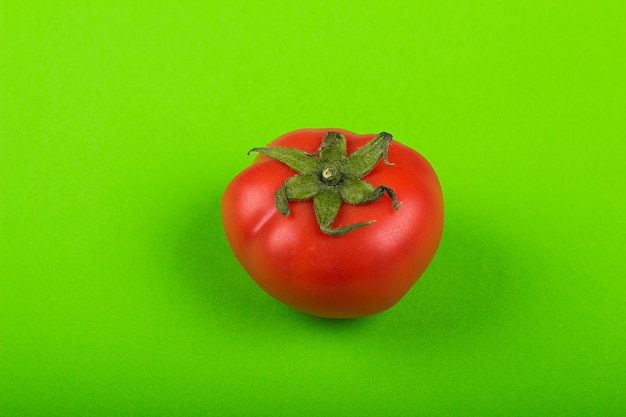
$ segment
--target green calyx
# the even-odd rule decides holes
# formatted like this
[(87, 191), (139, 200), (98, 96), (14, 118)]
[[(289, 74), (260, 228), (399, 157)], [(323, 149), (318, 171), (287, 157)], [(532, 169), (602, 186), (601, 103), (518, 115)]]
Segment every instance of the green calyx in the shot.
[(383, 131), (366, 144), (348, 156), (345, 136), (338, 132), (327, 132), (323, 137), (321, 145), (313, 154), (296, 148), (276, 146), (253, 148), (249, 152), (258, 152), (284, 163), (299, 174), (289, 177), (275, 194), (276, 207), (284, 215), (290, 214), (289, 200), (306, 200), (313, 199), (315, 213), (320, 228), (324, 233), (335, 236), (341, 235), (372, 223), (376, 220), (361, 222), (333, 229), (332, 225), (343, 202), (357, 205), (377, 200), (387, 192), (392, 201), (393, 208), (397, 210), (402, 205), (397, 200), (395, 192), (386, 185), (375, 186), (361, 179), (383, 158), (386, 165), (392, 166), (387, 157), (392, 135)]

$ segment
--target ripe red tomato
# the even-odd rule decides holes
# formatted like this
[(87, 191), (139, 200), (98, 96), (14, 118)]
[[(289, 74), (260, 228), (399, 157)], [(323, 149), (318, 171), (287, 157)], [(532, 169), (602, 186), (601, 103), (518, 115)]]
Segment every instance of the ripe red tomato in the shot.
[[(233, 252), (244, 268), (262, 289), (283, 303), (310, 314), (330, 318), (352, 318), (378, 313), (391, 307), (401, 299), (424, 272), (436, 252), (443, 231), (443, 202), (440, 184), (434, 170), (425, 158), (412, 149), (391, 139), (391, 134), (361, 135), (338, 129), (304, 129), (288, 133), (271, 142), (267, 147), (252, 149), (260, 152), (251, 165), (238, 174), (227, 186), (222, 197), (221, 208), (224, 230)], [(375, 187), (365, 188), (369, 196), (351, 204), (344, 202), (355, 198), (340, 188), (348, 182), (346, 162), (354, 152), (384, 135), (388, 135), (373, 168), (361, 178)], [(310, 175), (311, 181), (322, 181), (319, 190), (296, 192), (284, 187), (290, 177), (304, 177), (308, 166), (299, 171), (267, 154), (278, 149), (272, 147), (298, 148), (306, 152), (308, 164), (321, 164), (322, 172)], [(319, 152), (321, 142), (330, 136), (332, 132), (345, 143), (348, 158), (340, 156), (338, 163), (317, 162), (336, 154), (336, 149)], [(333, 195), (341, 195), (344, 200), (330, 216), (319, 213), (318, 196), (311, 202), (310, 195), (326, 192)], [(344, 177), (325, 182), (330, 171), (343, 171)], [(368, 193), (375, 188), (378, 192), (374, 198)], [(355, 168), (359, 177), (364, 169)]]

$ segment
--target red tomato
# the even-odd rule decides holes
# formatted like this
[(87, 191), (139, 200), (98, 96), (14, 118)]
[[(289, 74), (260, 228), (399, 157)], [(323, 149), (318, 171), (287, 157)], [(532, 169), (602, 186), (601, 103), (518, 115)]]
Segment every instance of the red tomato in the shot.
[[(226, 236), (235, 255), (244, 268), (262, 289), (283, 303), (312, 315), (331, 318), (351, 318), (374, 314), (390, 308), (404, 296), (423, 273), (436, 252), (443, 231), (443, 202), (440, 184), (434, 170), (425, 158), (412, 149), (394, 140), (388, 144), (388, 165), (381, 159), (362, 179), (375, 186), (385, 185), (394, 190), (401, 207), (395, 209), (389, 194), (363, 204), (342, 203), (332, 224), (333, 230), (356, 223), (376, 221), (336, 237), (322, 231), (311, 200), (288, 202), (291, 212), (285, 216), (278, 209), (275, 194), (289, 178), (298, 173), (286, 164), (263, 154), (257, 155), (252, 164), (237, 175), (226, 187), (221, 203), (222, 218)], [(278, 146), (297, 148), (313, 154), (328, 131), (339, 132), (345, 136), (348, 156), (375, 138), (373, 134), (360, 135), (340, 129), (304, 129), (288, 133), (271, 142), (268, 147)]]

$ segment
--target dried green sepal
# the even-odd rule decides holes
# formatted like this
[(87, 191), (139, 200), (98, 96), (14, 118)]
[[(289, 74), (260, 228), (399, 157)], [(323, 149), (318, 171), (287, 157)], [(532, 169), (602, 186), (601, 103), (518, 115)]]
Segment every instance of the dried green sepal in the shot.
[(361, 227), (371, 224), (374, 220), (367, 221), (336, 228), (331, 227), (343, 202), (357, 205), (377, 200), (386, 193), (391, 198), (394, 209), (398, 210), (401, 206), (393, 189), (385, 185), (375, 186), (362, 179), (382, 158), (387, 165), (394, 165), (388, 161), (388, 148), (393, 136), (383, 131), (348, 157), (347, 152), (347, 142), (345, 136), (338, 132), (326, 132), (319, 147), (313, 154), (295, 148), (276, 146), (253, 148), (249, 152), (258, 152), (284, 163), (299, 173), (287, 179), (275, 195), (277, 209), (286, 216), (290, 213), (288, 200), (304, 200), (313, 199), (316, 216), (320, 229), (325, 233), (335, 236), (344, 234)]

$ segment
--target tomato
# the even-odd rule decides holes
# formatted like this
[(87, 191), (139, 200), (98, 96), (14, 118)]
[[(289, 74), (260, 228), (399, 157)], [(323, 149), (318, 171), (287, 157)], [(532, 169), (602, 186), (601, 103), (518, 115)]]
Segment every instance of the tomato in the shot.
[(394, 140), (388, 133), (359, 135), (342, 129), (302, 129), (285, 134), (264, 147), (251, 149), (259, 153), (251, 165), (238, 174), (227, 186), (222, 196), (221, 211), (226, 237), (238, 261), (259, 286), (269, 294), (286, 305), (313, 315), (330, 318), (353, 318), (374, 314), (390, 308), (405, 295), (424, 272), (435, 254), (443, 232), (443, 201), (441, 187), (435, 172), (426, 159), (414, 150)]

